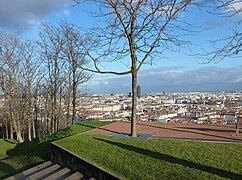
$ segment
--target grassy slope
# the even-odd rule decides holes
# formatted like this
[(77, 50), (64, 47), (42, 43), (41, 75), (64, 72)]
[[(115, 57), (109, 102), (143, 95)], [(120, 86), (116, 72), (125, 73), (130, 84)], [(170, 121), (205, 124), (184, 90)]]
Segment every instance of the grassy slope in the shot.
[(64, 146), (79, 155), (94, 162), (115, 173), (128, 179), (208, 179), (221, 179), (225, 178), (236, 179), (242, 179), (242, 144), (209, 143), (205, 142), (184, 141), (170, 140), (165, 139), (159, 140), (150, 140), (142, 141), (122, 139), (114, 139), (106, 136), (96, 135), (77, 135), (66, 139), (57, 141), (57, 144)]
[(65, 129), (47, 136), (41, 140), (36, 140), (31, 142), (27, 142), (19, 144), (12, 144), (12, 142), (7, 142), (0, 139), (0, 156), (5, 154), (4, 158), (0, 159), (0, 179), (4, 178), (10, 175), (15, 174), (42, 162), (49, 158), (50, 146), (50, 142), (62, 138), (83, 132), (98, 127), (103, 126), (111, 122), (105, 122), (89, 121), (87, 122), (83, 122), (75, 124)]
[(0, 159), (4, 158), (5, 155), (6, 157), (6, 151), (15, 147), (17, 143), (16, 141), (12, 140), (6, 140), (0, 139), (0, 148), (1, 146), (0, 151)]
[(6, 174), (6, 169), (10, 169), (9, 168), (6, 164), (2, 163), (2, 159), (4, 159), (8, 157), (6, 154), (7, 151), (14, 148), (16, 146), (17, 142), (12, 140), (10, 141), (5, 140), (1, 139), (0, 140), (0, 177)]

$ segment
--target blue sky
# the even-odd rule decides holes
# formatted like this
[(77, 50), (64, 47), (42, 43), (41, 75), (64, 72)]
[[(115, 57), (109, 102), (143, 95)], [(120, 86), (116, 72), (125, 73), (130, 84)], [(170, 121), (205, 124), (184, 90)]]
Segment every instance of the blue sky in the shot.
[[(201, 48), (208, 50), (212, 49), (207, 41), (225, 37), (230, 33), (231, 24), (223, 18), (220, 18), (214, 15), (208, 14), (204, 11), (193, 8), (186, 13), (181, 16), (193, 24), (204, 24), (210, 29), (205, 31), (196, 33), (188, 37), (194, 44), (190, 49), (186, 48), (182, 49), (178, 52), (170, 52), (168, 51), (164, 54), (165, 58), (157, 57), (152, 65), (144, 65), (139, 73), (138, 82), (141, 85), (143, 92), (182, 91), (197, 91), (230, 90), (242, 90), (242, 58), (229, 58), (217, 63), (203, 64), (201, 59), (190, 55), (201, 51)], [(0, 31), (17, 32), (23, 34), (32, 39), (36, 39), (41, 22), (49, 22), (54, 24), (65, 18), (68, 22), (75, 23), (84, 28), (90, 27), (96, 23), (95, 19), (89, 17), (83, 10), (92, 10), (93, 6), (87, 4), (79, 6), (74, 6), (73, 0), (41, 0), (37, 1), (29, 0), (0, 0)], [(103, 75), (93, 75), (92, 80), (85, 84), (91, 93), (126, 93), (131, 91), (131, 80), (129, 75), (125, 76)], [(126, 67), (121, 63), (118, 62), (114, 63), (103, 64), (103, 68), (107, 70), (122, 70)], [(235, 18), (242, 19), (242, 13)], [(241, 4), (236, 8), (242, 8)]]

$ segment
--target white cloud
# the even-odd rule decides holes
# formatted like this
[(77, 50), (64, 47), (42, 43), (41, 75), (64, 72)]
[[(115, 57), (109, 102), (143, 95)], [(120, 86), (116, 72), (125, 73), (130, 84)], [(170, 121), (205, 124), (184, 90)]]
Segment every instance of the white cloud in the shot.
[(111, 84), (107, 81), (104, 81), (103, 83), (104, 85), (108, 85)]
[(222, 10), (223, 8), (225, 15), (227, 15), (229, 17), (231, 17), (235, 15), (235, 17), (240, 18), (241, 18), (242, 14), (242, 1), (240, 0), (234, 0), (227, 2), (228, 1), (224, 2), (221, 2), (220, 5)]
[[(195, 69), (190, 69), (183, 67), (166, 67), (144, 70), (140, 71), (138, 77), (138, 84), (142, 86), (142, 91), (146, 92), (179, 91), (203, 91), (210, 90), (208, 91), (217, 90), (229, 90), (242, 89), (242, 78), (241, 74), (242, 70), (242, 66), (240, 67), (227, 68), (215, 67), (203, 67)], [(96, 93), (125, 93), (131, 91), (131, 80), (130, 76), (113, 76), (106, 79), (103, 76), (101, 81), (99, 78), (99, 83), (92, 84), (92, 90)], [(102, 82), (108, 81), (108, 84)]]
[(100, 81), (92, 80), (84, 83), (83, 84), (83, 85), (92, 86), (96, 86), (101, 84)]
[(64, 10), (64, 14), (67, 16), (70, 16), (70, 11), (68, 10)]
[(236, 1), (229, 6), (229, 10), (235, 12), (233, 11), (238, 12), (239, 15), (242, 15), (242, 2), (241, 1), (237, 1), (236, 3)]
[(37, 24), (41, 19), (59, 11), (66, 5), (74, 2), (70, 0), (20, 0), (22, 1), (16, 0), (1, 0), (0, 3), (0, 25), (1, 29), (12, 30), (18, 31), (19, 30), (25, 30), (31, 28)]

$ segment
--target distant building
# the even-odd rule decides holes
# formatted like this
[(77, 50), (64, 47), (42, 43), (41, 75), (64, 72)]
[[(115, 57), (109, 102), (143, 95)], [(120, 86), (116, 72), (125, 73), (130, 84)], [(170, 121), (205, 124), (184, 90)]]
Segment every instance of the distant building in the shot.
[(137, 87), (137, 97), (140, 98), (141, 96), (141, 88), (139, 84)]

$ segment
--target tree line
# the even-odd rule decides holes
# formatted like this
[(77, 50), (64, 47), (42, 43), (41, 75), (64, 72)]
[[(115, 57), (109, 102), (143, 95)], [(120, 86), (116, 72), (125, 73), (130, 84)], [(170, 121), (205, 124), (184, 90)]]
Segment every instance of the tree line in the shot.
[(2, 134), (4, 138), (14, 138), (21, 142), (41, 137), (46, 134), (52, 133), (73, 123), (77, 115), (77, 101), (78, 95), (81, 89), (80, 85), (86, 82), (90, 79), (90, 74), (79, 68), (78, 66), (85, 63), (83, 44), (89, 39), (83, 39), (77, 26), (63, 21), (55, 26), (48, 24), (43, 24), (39, 35), (38, 41), (34, 41), (12, 34), (0, 32), (0, 86), (2, 95), (0, 113), (0, 123), (2, 127)]

